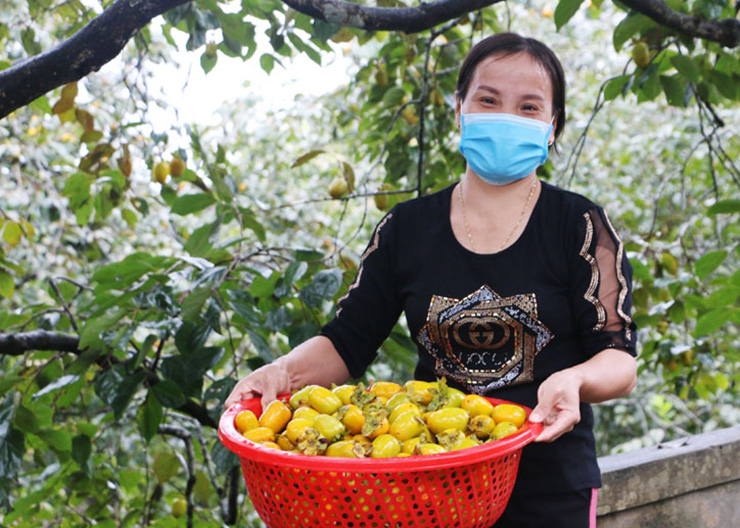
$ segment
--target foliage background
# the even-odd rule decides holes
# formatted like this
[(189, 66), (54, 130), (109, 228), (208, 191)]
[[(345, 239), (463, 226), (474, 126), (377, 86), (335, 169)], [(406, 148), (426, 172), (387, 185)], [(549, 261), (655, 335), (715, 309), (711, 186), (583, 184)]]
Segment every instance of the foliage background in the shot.
[[(539, 37), (553, 47), (564, 63), (569, 82), (568, 121), (560, 152), (545, 165), (540, 177), (603, 203), (626, 243), (635, 271), (635, 318), (640, 328), (640, 384), (630, 397), (597, 407), (599, 453), (609, 454), (738, 423), (739, 226), (740, 84), (738, 51), (674, 35), (608, 4), (582, 5), (565, 25), (561, 7), (545, 0), (493, 6), (440, 29), (413, 35), (341, 29), (288, 11), (277, 1), (218, 2), (203, 0), (176, 8), (143, 30), (114, 63), (80, 82), (72, 104), (58, 89), (0, 121), (0, 331), (4, 336), (33, 331), (80, 337), (70, 351), (51, 346), (17, 353), (2, 349), (0, 387), (0, 524), (19, 527), (44, 525), (167, 526), (179, 524), (170, 507), (175, 499), (186, 498), (189, 524), (261, 526), (246, 498), (234, 458), (217, 442), (214, 426), (234, 380), (313, 335), (332, 314), (334, 302), (351, 281), (372, 228), (394, 202), (450, 185), (463, 169), (452, 124), (456, 68), (473, 39), (505, 28)], [(267, 75), (307, 57), (317, 63), (346, 60), (350, 82), (318, 97), (304, 95), (298, 82), (293, 106), (270, 109), (270, 95), (254, 83), (224, 103), (208, 124), (183, 121), (156, 76), (164, 65), (239, 68), (258, 64)], [(92, 18), (99, 9), (89, 3), (32, 1), (22, 5), (0, 1), (0, 39), (5, 59), (0, 68), (45, 49)], [(414, 350), (401, 320), (367, 377), (404, 380), (412, 376)], [(176, 154), (187, 162), (185, 174), (153, 182), (152, 168)], [(337, 177), (353, 183), (350, 195), (332, 200), (327, 190)], [(651, 63), (637, 67), (633, 51), (643, 41), (653, 52)], [(690, 9), (732, 13), (730, 3), (695, 2)]]

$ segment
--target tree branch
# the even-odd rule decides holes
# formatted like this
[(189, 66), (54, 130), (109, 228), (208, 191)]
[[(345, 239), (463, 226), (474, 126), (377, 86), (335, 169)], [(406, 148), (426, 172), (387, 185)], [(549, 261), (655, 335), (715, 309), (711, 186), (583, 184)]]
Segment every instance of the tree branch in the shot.
[(422, 2), (417, 7), (395, 8), (371, 7), (339, 0), (282, 0), (285, 4), (302, 13), (329, 23), (371, 31), (379, 30), (390, 31), (402, 31), (406, 33), (416, 33), (482, 8), (495, 4), (504, 0), (440, 0), (432, 2)]
[(21, 355), (28, 351), (37, 350), (43, 350), (67, 352), (79, 353), (79, 337), (40, 330), (14, 334), (0, 334), (0, 354), (11, 355)]
[[(30, 332), (11, 334), (0, 334), (0, 355), (18, 356), (30, 351), (50, 351), (67, 352), (78, 354), (82, 352), (79, 348), (79, 337), (41, 330), (36, 330)], [(193, 418), (203, 425), (215, 429), (218, 425), (210, 415), (206, 407), (189, 398), (184, 404), (176, 410)], [(161, 381), (154, 371), (141, 368), (136, 371), (143, 370), (147, 372), (147, 382), (150, 387)], [(98, 363), (102, 364), (117, 359), (107, 355), (99, 357)]]
[(673, 10), (662, 0), (620, 0), (622, 4), (646, 16), (661, 25), (697, 38), (713, 41), (729, 48), (734, 48), (740, 45), (740, 20), (732, 18), (720, 20), (705, 20), (698, 16), (681, 13)]
[(0, 73), (0, 119), (55, 88), (70, 82), (76, 81), (97, 70), (117, 56), (134, 34), (149, 23), (151, 19), (175, 7), (186, 3), (191, 0), (117, 0), (102, 13), (74, 35), (50, 50), (16, 64)]

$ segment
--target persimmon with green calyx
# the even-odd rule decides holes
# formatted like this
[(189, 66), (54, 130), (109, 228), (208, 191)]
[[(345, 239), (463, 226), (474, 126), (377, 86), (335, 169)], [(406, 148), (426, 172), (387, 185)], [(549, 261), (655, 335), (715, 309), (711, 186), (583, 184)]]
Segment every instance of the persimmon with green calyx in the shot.
[(238, 413), (235, 419), (235, 426), (238, 431), (243, 434), (245, 432), (259, 427), (259, 422), (255, 414), (250, 410), (245, 410)]
[(185, 499), (181, 497), (176, 497), (172, 502), (171, 509), (173, 517), (179, 518), (183, 516), (187, 511), (187, 503)]
[(428, 414), (427, 424), (432, 433), (436, 435), (448, 429), (454, 428), (462, 431), (466, 429), (469, 419), (469, 414), (464, 409), (458, 408), (443, 408)]
[(344, 424), (336, 418), (330, 415), (322, 414), (316, 417), (313, 427), (317, 430), (322, 437), (332, 442), (336, 441), (344, 435), (346, 431)]
[(643, 68), (647, 67), (649, 65), (651, 57), (650, 56), (650, 51), (646, 42), (640, 41), (635, 44), (632, 51), (632, 57), (638, 67)]
[(339, 199), (345, 196), (349, 193), (349, 185), (345, 178), (341, 177), (336, 177), (331, 183), (329, 189), (329, 195), (334, 199)]
[(493, 432), (493, 436), (498, 440), (514, 434), (518, 431), (518, 427), (514, 423), (504, 421), (497, 424)]
[(305, 406), (309, 405), (308, 396), (313, 389), (320, 385), (307, 385), (293, 394), (289, 399), (289, 403), (293, 409), (297, 409), (303, 405)]
[(331, 414), (338, 410), (342, 405), (341, 399), (335, 394), (325, 387), (318, 386), (313, 388), (308, 395), (308, 400), (311, 407), (323, 414)]
[(526, 420), (526, 413), (523, 408), (517, 405), (504, 403), (495, 406), (492, 415), (497, 424), (504, 422), (509, 422), (513, 424), (518, 428), (522, 426)]
[(182, 176), (184, 173), (186, 168), (186, 164), (184, 160), (182, 160), (179, 156), (175, 156), (170, 162), (170, 172), (172, 176), (176, 178)]
[(390, 434), (385, 433), (378, 436), (373, 440), (372, 445), (371, 458), (391, 458), (397, 456), (401, 451), (401, 444), (397, 438)]
[(161, 161), (156, 164), (153, 169), (153, 181), (158, 182), (156, 183), (164, 184), (171, 171), (170, 162)]
[(259, 426), (271, 429), (274, 433), (278, 433), (282, 431), (290, 420), (291, 420), (292, 412), (289, 406), (283, 402), (278, 400), (275, 400), (270, 403), (262, 414), (259, 419)]

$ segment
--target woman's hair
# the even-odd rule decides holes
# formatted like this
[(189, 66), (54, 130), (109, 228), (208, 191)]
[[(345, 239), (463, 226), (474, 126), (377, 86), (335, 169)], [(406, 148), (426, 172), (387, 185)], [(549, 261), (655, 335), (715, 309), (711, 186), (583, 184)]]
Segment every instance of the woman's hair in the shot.
[(553, 115), (557, 117), (557, 121), (555, 129), (555, 140), (559, 137), (564, 127), (566, 118), (565, 101), (566, 82), (562, 66), (558, 58), (550, 48), (536, 39), (524, 37), (514, 33), (500, 33), (488, 37), (476, 44), (469, 52), (459, 72), (457, 87), (457, 95), (461, 101), (466, 97), (473, 74), (479, 63), (486, 58), (494, 55), (507, 56), (518, 53), (524, 52), (528, 54), (538, 63), (542, 66), (549, 76), (552, 88), (552, 97)]

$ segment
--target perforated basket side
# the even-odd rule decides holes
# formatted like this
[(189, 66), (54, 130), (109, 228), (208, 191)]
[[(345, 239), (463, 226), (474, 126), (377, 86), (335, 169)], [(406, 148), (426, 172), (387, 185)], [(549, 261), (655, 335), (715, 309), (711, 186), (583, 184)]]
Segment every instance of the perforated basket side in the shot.
[(242, 467), (251, 500), (259, 515), (270, 528), (340, 527), (347, 528), (488, 528), (500, 517), (513, 489), (520, 455), (518, 451), (493, 460), (451, 468), (391, 473), (369, 473), (339, 472), (330, 470), (295, 468), (290, 469), (242, 458)]

